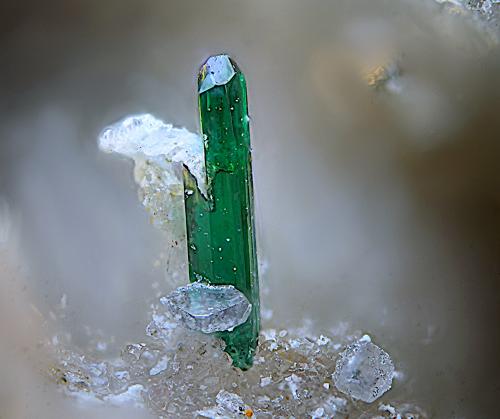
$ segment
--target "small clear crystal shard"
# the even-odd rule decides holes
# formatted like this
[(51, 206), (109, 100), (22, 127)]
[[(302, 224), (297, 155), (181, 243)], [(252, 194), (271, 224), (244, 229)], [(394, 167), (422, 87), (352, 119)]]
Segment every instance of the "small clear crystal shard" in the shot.
[(162, 303), (166, 305), (172, 314), (178, 318), (185, 327), (205, 333), (211, 333), (230, 330), (244, 323), (248, 318), (252, 307), (245, 295), (233, 286), (214, 286), (196, 282), (178, 288), (162, 299)]
[(201, 416), (210, 419), (230, 419), (245, 416), (250, 417), (244, 412), (252, 412), (251, 417), (253, 413), (248, 405), (247, 406), (239, 395), (223, 390), (221, 390), (216, 397), (217, 406), (212, 408), (201, 410), (196, 413)]
[(369, 403), (374, 401), (388, 391), (391, 387), (394, 371), (394, 365), (389, 355), (385, 351), (374, 344), (368, 339), (363, 338), (347, 347), (339, 356), (333, 376), (334, 383), (339, 390), (353, 398)]

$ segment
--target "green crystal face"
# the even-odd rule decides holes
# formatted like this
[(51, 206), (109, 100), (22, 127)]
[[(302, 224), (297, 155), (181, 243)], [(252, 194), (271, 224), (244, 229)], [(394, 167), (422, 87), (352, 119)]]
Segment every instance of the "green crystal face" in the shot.
[(260, 311), (254, 217), (253, 191), (249, 124), (245, 78), (234, 62), (225, 55), (209, 57), (199, 72), (199, 109), (202, 133), (205, 137), (205, 153), (208, 199), (198, 191), (195, 178), (185, 168), (184, 173), (185, 201), (190, 281), (200, 280), (217, 285), (232, 285), (244, 294), (252, 305), (252, 310), (247, 321), (233, 330), (219, 333), (226, 343), (226, 351), (233, 358), (233, 365), (245, 370), (252, 366), (255, 349), (257, 345), (260, 322)]

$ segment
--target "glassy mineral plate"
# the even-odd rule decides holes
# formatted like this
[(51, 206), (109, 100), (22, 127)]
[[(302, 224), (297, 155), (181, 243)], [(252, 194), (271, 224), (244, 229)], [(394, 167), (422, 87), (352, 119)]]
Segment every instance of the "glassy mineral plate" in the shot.
[(170, 312), (187, 328), (205, 333), (212, 333), (222, 331), (231, 330), (235, 327), (245, 322), (248, 318), (252, 307), (245, 295), (232, 286), (213, 286), (197, 282), (180, 287), (161, 300), (162, 304), (166, 305)]

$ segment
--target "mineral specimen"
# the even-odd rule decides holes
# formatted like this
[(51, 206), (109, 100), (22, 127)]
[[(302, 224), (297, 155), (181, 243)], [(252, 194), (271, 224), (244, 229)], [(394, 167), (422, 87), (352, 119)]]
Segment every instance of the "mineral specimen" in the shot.
[[(180, 296), (179, 291), (161, 301), (169, 305), (176, 293), (179, 299), (173, 303), (175, 317), (153, 305), (152, 319), (141, 342), (126, 345), (119, 359), (105, 361), (58, 348), (57, 338), (50, 343), (57, 352), (58, 365), (51, 369), (52, 376), (69, 392), (78, 397), (147, 406), (152, 413), (160, 418), (184, 418), (199, 415), (211, 418), (256, 417), (263, 419), (278, 417), (358, 417), (369, 418), (392, 417), (394, 411), (406, 418), (427, 418), (426, 413), (411, 405), (362, 406), (343, 396), (342, 392), (361, 400), (372, 401), (390, 388), (394, 368), (388, 355), (365, 338), (356, 341), (360, 334), (348, 335), (348, 325), (343, 323), (329, 334), (315, 335), (310, 323), (296, 329), (268, 329), (263, 331), (257, 348), (259, 329), (259, 304), (253, 221), (253, 195), (245, 80), (238, 68), (226, 55), (211, 57), (202, 68), (199, 81), (199, 96), (202, 137), (164, 123), (147, 114), (128, 117), (105, 130), (99, 138), (101, 149), (127, 155), (135, 161), (135, 178), (140, 188), (142, 200), (156, 225), (169, 234), (172, 228), (184, 227), (184, 208), (186, 212), (191, 285), (182, 288), (190, 290)], [(226, 344), (210, 335), (188, 332), (178, 324), (193, 323), (200, 330), (209, 332), (234, 327), (234, 331), (220, 332)], [(233, 365), (246, 369), (254, 362), (254, 367), (244, 373)], [(176, 238), (183, 239), (185, 231), (176, 231)], [(232, 355), (233, 366), (224, 352), (223, 348)], [(228, 294), (220, 299), (221, 286)], [(338, 353), (344, 345), (348, 345), (344, 352)]]
[(226, 350), (232, 358), (234, 365), (242, 369), (248, 369), (252, 364), (259, 333), (260, 313), (254, 218), (250, 136), (245, 76), (227, 55), (211, 56), (202, 67), (199, 76), (199, 109), (202, 133), (205, 139), (205, 160), (207, 179), (207, 198), (197, 189), (196, 180), (188, 170), (184, 171), (185, 191), (185, 202), (190, 280), (194, 282), (202, 280), (211, 284), (222, 285), (232, 285), (244, 294), (253, 306), (247, 321), (230, 332), (220, 334), (226, 343)]
[(188, 328), (206, 333), (211, 333), (230, 330), (242, 324), (247, 320), (251, 310), (251, 305), (248, 301), (245, 295), (232, 286), (212, 286), (201, 283), (193, 283), (186, 286), (180, 287), (161, 300), (169, 309), (172, 314)]
[[(184, 231), (176, 231), (182, 224), (178, 220), (186, 219), (190, 278), (192, 282), (202, 280), (215, 285), (232, 285), (244, 294), (251, 304), (251, 312), (246, 322), (236, 327), (234, 331), (226, 331), (221, 334), (226, 343), (226, 351), (233, 357), (234, 365), (246, 370), (251, 366), (258, 338), (260, 319), (260, 310), (254, 225), (253, 194), (250, 141), (245, 78), (234, 62), (226, 54), (209, 58), (200, 71), (198, 88), (200, 116), (204, 145), (200, 136), (164, 123), (148, 114), (131, 116), (105, 129), (98, 139), (101, 150), (122, 154), (133, 159), (135, 163), (135, 179), (140, 188), (142, 202), (151, 215), (154, 223), (172, 236), (180, 237), (183, 245)], [(185, 215), (183, 209), (183, 199), (185, 204)]]

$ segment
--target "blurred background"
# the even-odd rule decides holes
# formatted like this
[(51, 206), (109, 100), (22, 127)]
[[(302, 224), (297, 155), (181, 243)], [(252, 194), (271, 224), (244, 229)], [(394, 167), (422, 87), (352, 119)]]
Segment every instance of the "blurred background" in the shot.
[(152, 227), (137, 197), (130, 162), (99, 152), (95, 139), (104, 126), (130, 113), (149, 112), (166, 121), (197, 131), (196, 73), (206, 56), (224, 51), (233, 56), (247, 76), (253, 138), (259, 257), (267, 268), (263, 275), (263, 298), (275, 324), (290, 328), (309, 317), (318, 331), (342, 328), (367, 332), (391, 355), (404, 378), (391, 392), (391, 399), (418, 403), (435, 418), (492, 418), (498, 409), (500, 334), (500, 170), (500, 60), (497, 27), (456, 8), (433, 0), (327, 0), (181, 1), (81, 0), (3, 1), (0, 10), (0, 419), (148, 417), (145, 411), (82, 405), (59, 394), (54, 384), (44, 378), (38, 342), (56, 331), (65, 333), (74, 346), (84, 351), (97, 334), (108, 341), (102, 356), (117, 356), (122, 345), (142, 339), (151, 302), (173, 287), (175, 269), (169, 266), (169, 252), (160, 233)]

